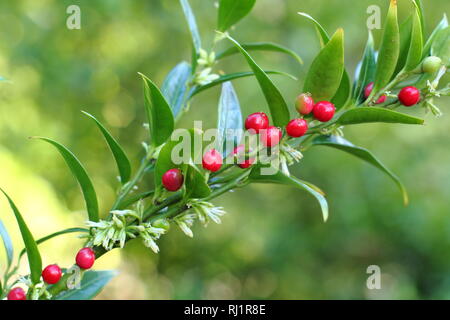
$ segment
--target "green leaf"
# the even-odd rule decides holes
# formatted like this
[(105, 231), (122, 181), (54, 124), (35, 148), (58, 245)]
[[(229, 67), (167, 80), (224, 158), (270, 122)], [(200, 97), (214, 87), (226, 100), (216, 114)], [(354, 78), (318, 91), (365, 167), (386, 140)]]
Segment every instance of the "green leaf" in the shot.
[(400, 52), (396, 67), (392, 77), (393, 78), (404, 68), (407, 58), (408, 58), (408, 54), (411, 44), (412, 25), (413, 21), (413, 15), (411, 15), (403, 21), (399, 28), (400, 38), (400, 46), (399, 50)]
[[(192, 91), (190, 95), (190, 97), (192, 97), (205, 90), (223, 83), (229, 81), (241, 78), (246, 77), (254, 76), (256, 74), (253, 72), (236, 72), (238, 73), (233, 73), (220, 76), (219, 78), (205, 85), (201, 86), (196, 86)], [(278, 71), (263, 71), (267, 74), (281, 75), (284, 76), (288, 77), (294, 80), (298, 80), (296, 77), (287, 73), (282, 72)]]
[(325, 45), (330, 39), (329, 35), (328, 34), (321, 24), (311, 16), (309, 14), (302, 12), (298, 12), (298, 14), (304, 17), (305, 17), (313, 22), (316, 28), (316, 30), (319, 36), (319, 40), (321, 41), (321, 47), (322, 49)]
[(407, 192), (405, 188), (398, 177), (391, 171), (387, 168), (368, 150), (354, 145), (348, 141), (341, 137), (335, 136), (319, 136), (313, 140), (312, 145), (321, 145), (330, 147), (338, 149), (353, 155), (369, 163), (382, 171), (388, 175), (397, 185), (402, 193), (404, 205), (408, 205), (408, 196)]
[(180, 168), (182, 164), (175, 164), (172, 160), (172, 149), (181, 142), (169, 140), (164, 145), (161, 149), (158, 156), (155, 167), (154, 178), (155, 186), (162, 186), (162, 177), (166, 171), (176, 168)]
[(35, 241), (22, 216), (18, 209), (14, 203), (4, 190), (0, 188), (0, 189), (7, 199), (17, 221), (28, 256), (29, 265), (30, 269), (31, 276), (31, 280), (33, 284), (40, 282), (40, 280), (42, 269), (42, 262), (40, 254)]
[(359, 70), (359, 74), (356, 75), (355, 78), (356, 79), (353, 92), (353, 100), (359, 103), (364, 99), (364, 90), (367, 85), (374, 80), (375, 71), (376, 65), (376, 54), (374, 48), (374, 43), (372, 34), (369, 30), (368, 38), (365, 49), (361, 63), (361, 66)]
[(344, 70), (340, 85), (336, 93), (331, 100), (331, 101), (335, 106), (337, 110), (338, 110), (346, 105), (351, 95), (352, 87), (350, 78), (347, 72)]
[(411, 36), (410, 44), (407, 57), (404, 68), (403, 70), (407, 72), (412, 70), (419, 65), (422, 60), (423, 40), (422, 24), (421, 23), (420, 11), (418, 7), (416, 7), (416, 11), (413, 17), (413, 22)]
[(378, 57), (374, 85), (371, 96), (375, 95), (378, 91), (386, 86), (390, 80), (395, 70), (399, 56), (400, 44), (400, 38), (398, 21), (397, 16), (397, 0), (391, 0), (389, 9), (384, 28), (384, 31)]
[[(267, 42), (256, 42), (258, 43), (253, 43), (241, 44), (242, 48), (247, 51), (268, 51), (284, 53), (292, 57), (301, 64), (303, 64), (303, 61), (300, 56), (293, 51), (288, 48), (275, 43)], [(221, 52), (216, 55), (216, 61), (240, 52), (236, 47), (231, 47)]]
[(218, 30), (223, 32), (227, 30), (247, 15), (252, 9), (256, 1), (257, 0), (219, 0), (218, 21)]
[(162, 85), (161, 91), (164, 96), (169, 104), (171, 108), (173, 115), (176, 117), (182, 109), (185, 99), (187, 89), (191, 74), (191, 66), (187, 62), (183, 61), (173, 68), (167, 76)]
[(444, 14), (443, 18), (442, 19), (435, 28), (429, 37), (426, 43), (425, 44), (423, 51), (423, 59), (431, 54), (431, 48), (433, 44), (436, 37), (440, 31), (448, 27), (449, 26), (447, 18), (448, 17)]
[[(7, 258), (7, 265), (6, 270), (9, 270), (13, 260), (13, 245), (10, 237), (6, 228), (0, 218), (0, 235), (2, 239), (6, 254)], [(1, 289), (0, 292), (1, 294)]]
[(198, 29), (194, 14), (193, 13), (189, 3), (188, 0), (180, 0), (180, 3), (182, 7), (185, 18), (188, 24), (189, 29), (191, 34), (194, 53), (194, 58), (193, 63), (197, 59), (199, 52), (201, 48), (201, 40)]
[[(80, 232), (89, 233), (89, 230), (84, 228), (67, 228), (69, 229), (62, 230), (51, 234), (36, 240), (36, 244), (38, 245), (49, 240), (58, 236), (71, 233), (75, 233)], [(19, 260), (20, 260), (22, 256), (26, 253), (26, 249), (24, 249), (20, 252), (19, 256)]]
[(422, 32), (422, 39), (426, 38), (425, 37), (425, 29), (426, 31), (425, 25), (424, 10), (422, 0), (412, 0), (413, 2), (413, 3), (417, 9), (419, 19), (420, 27), (420, 28)]
[(122, 148), (114, 138), (102, 124), (92, 115), (86, 112), (82, 111), (82, 112), (93, 120), (103, 135), (112, 153), (117, 165), (120, 176), (121, 182), (123, 184), (129, 181), (131, 174), (131, 164), (128, 158)]
[(337, 120), (337, 124), (342, 125), (348, 125), (366, 123), (382, 122), (387, 123), (417, 124), (423, 124), (425, 120), (388, 109), (376, 107), (361, 107), (359, 108), (351, 109), (343, 113)]
[(208, 185), (205, 177), (195, 166), (191, 165), (187, 165), (186, 176), (186, 188), (188, 191), (188, 198), (204, 198), (210, 195), (211, 191), (210, 187)]
[(238, 49), (242, 54), (246, 60), (256, 77), (262, 90), (268, 104), (273, 121), (276, 126), (281, 127), (285, 126), (289, 121), (290, 116), (288, 107), (280, 92), (267, 75), (256, 63), (243, 47), (235, 40), (229, 36), (227, 37)]
[(438, 32), (434, 41), (431, 48), (431, 53), (433, 56), (437, 56), (441, 58), (443, 63), (443, 64), (447, 66), (450, 65), (450, 27), (446, 27), (446, 28), (441, 30)]
[(306, 76), (303, 91), (311, 93), (315, 101), (325, 100), (331, 100), (340, 86), (344, 71), (344, 45), (343, 30), (339, 29), (320, 52), (314, 60)]
[(223, 156), (226, 157), (242, 139), (242, 132), (243, 124), (241, 110), (239, 101), (231, 82), (225, 82), (222, 86), (222, 90), (219, 102), (218, 111), (218, 122), (217, 127), (219, 135), (217, 140), (218, 150), (223, 150)]
[(110, 280), (118, 274), (116, 271), (85, 271), (79, 287), (78, 289), (68, 290), (55, 297), (55, 300), (90, 300), (94, 298), (103, 288)]
[(266, 183), (271, 183), (282, 184), (295, 187), (300, 189), (305, 190), (314, 196), (318, 200), (321, 207), (324, 221), (326, 222), (328, 218), (328, 205), (323, 192), (319, 192), (320, 189), (313, 185), (308, 182), (303, 181), (294, 177), (285, 175), (280, 171), (273, 175), (261, 175), (260, 172), (261, 168), (257, 167), (254, 167), (251, 172), (249, 178), (251, 182)]
[(95, 222), (99, 221), (99, 214), (98, 203), (96, 193), (93, 185), (85, 169), (81, 163), (76, 157), (73, 153), (64, 146), (55, 141), (48, 138), (40, 137), (33, 137), (47, 142), (53, 145), (60, 153), (73, 174), (77, 180), (81, 188), (84, 198), (88, 214), (89, 220)]
[(155, 147), (157, 147), (164, 143), (170, 136), (174, 129), (174, 118), (169, 105), (159, 89), (151, 80), (141, 73), (144, 83), (144, 90), (145, 106), (147, 113), (150, 128), (151, 144)]

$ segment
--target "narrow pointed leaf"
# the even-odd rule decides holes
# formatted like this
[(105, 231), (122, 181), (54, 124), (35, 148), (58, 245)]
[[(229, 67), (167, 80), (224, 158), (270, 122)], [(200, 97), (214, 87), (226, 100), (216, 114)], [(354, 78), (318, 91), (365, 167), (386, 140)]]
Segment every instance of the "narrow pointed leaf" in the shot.
[(162, 85), (161, 91), (164, 96), (169, 104), (174, 116), (176, 117), (182, 109), (184, 102), (186, 96), (188, 83), (191, 75), (191, 66), (187, 62), (183, 61), (176, 66), (167, 76)]
[(99, 219), (99, 214), (98, 203), (96, 193), (93, 185), (85, 169), (81, 163), (76, 157), (73, 153), (64, 146), (57, 142), (48, 138), (40, 137), (36, 137), (34, 138), (39, 139), (49, 143), (55, 147), (59, 152), (63, 158), (80, 185), (84, 198), (86, 206), (89, 219), (91, 221), (97, 222)]
[(422, 27), (419, 9), (416, 6), (416, 11), (413, 17), (413, 22), (411, 36), (410, 44), (407, 57), (404, 68), (405, 71), (410, 71), (414, 69), (414, 68), (418, 66), (422, 59), (423, 42), (423, 38)]
[(273, 175), (260, 175), (260, 168), (254, 167), (251, 172), (249, 178), (251, 182), (266, 183), (273, 183), (286, 185), (295, 187), (300, 189), (305, 190), (314, 196), (318, 201), (321, 207), (324, 221), (326, 222), (329, 214), (328, 205), (323, 192), (318, 192), (317, 190), (318, 188), (314, 186), (314, 187), (308, 182), (303, 181), (294, 177), (285, 175), (280, 171)]
[(431, 54), (438, 57), (442, 59), (442, 63), (447, 66), (449, 66), (450, 64), (450, 27), (446, 27), (446, 28), (441, 30), (438, 32), (434, 41), (431, 48)]
[(340, 84), (338, 89), (336, 93), (331, 100), (331, 101), (335, 106), (337, 110), (338, 110), (346, 105), (351, 95), (352, 88), (351, 81), (347, 72), (344, 70)]
[(204, 198), (210, 195), (211, 190), (206, 181), (205, 177), (196, 167), (192, 165), (188, 165), (186, 172), (186, 188), (188, 193), (189, 198)]
[(348, 141), (341, 137), (335, 136), (319, 136), (312, 141), (313, 145), (321, 145), (331, 147), (346, 152), (363, 160), (374, 166), (382, 171), (388, 175), (396, 184), (400, 190), (402, 194), (404, 206), (408, 204), (408, 195), (406, 190), (399, 178), (391, 171), (386, 167), (368, 150), (354, 145)]
[(218, 30), (223, 32), (227, 30), (232, 26), (238, 22), (248, 14), (252, 9), (256, 1), (257, 0), (219, 0), (218, 21)]
[(418, 15), (419, 16), (420, 28), (422, 32), (422, 39), (426, 38), (425, 37), (425, 33), (426, 29), (424, 13), (424, 9), (422, 0), (412, 0), (414, 4), (417, 9)]
[[(8, 270), (13, 260), (13, 245), (11, 239), (7, 230), (1, 220), (0, 221), (0, 236), (2, 239), (3, 244), (5, 249), (7, 260), (7, 265), (6, 270)], [(1, 294), (1, 289), (0, 292)]]
[(434, 41), (439, 32), (449, 26), (447, 17), (444, 13), (444, 15), (442, 19), (435, 28), (429, 37), (425, 44), (423, 51), (423, 57), (426, 57), (431, 54), (431, 48)]
[(368, 84), (374, 80), (375, 71), (376, 65), (376, 56), (374, 48), (374, 43), (372, 33), (369, 31), (368, 39), (362, 60), (361, 65), (359, 72), (355, 77), (356, 81), (355, 82), (353, 94), (353, 100), (357, 102), (362, 102), (363, 98), (363, 93), (365, 88)]
[(329, 35), (328, 34), (321, 24), (311, 16), (309, 14), (302, 12), (298, 12), (298, 14), (304, 17), (305, 17), (314, 23), (315, 26), (319, 36), (319, 40), (321, 41), (321, 47), (323, 48), (325, 45), (330, 39)]
[(54, 298), (56, 300), (90, 300), (96, 297), (102, 289), (107, 285), (110, 280), (118, 274), (116, 271), (86, 271), (84, 274), (80, 284), (80, 287), (72, 290), (68, 290), (59, 295)]
[(233, 150), (234, 146), (238, 144), (241, 141), (243, 124), (241, 110), (239, 101), (231, 82), (225, 82), (222, 86), (222, 90), (219, 102), (218, 111), (218, 122), (217, 127), (219, 136), (218, 137), (218, 150), (223, 150), (224, 159)]
[(242, 54), (246, 60), (248, 64), (254, 73), (257, 79), (265, 97), (268, 104), (273, 121), (275, 125), (281, 127), (287, 124), (289, 120), (289, 110), (285, 101), (277, 87), (273, 83), (267, 75), (256, 63), (253, 59), (241, 45), (235, 40), (228, 36), (227, 37), (238, 49)]
[(21, 214), (16, 206), (10, 197), (6, 193), (6, 192), (0, 189), (7, 199), (17, 221), (21, 234), (28, 256), (31, 278), (32, 283), (35, 284), (39, 282), (40, 280), (42, 269), (42, 262), (40, 254), (36, 243)]
[[(242, 48), (246, 50), (247, 52), (252, 51), (268, 51), (284, 53), (292, 57), (296, 60), (301, 64), (303, 64), (303, 61), (300, 56), (290, 49), (275, 43), (267, 42), (260, 42), (256, 43), (241, 44)], [(240, 52), (237, 47), (231, 47), (221, 52), (216, 55), (216, 61), (224, 58), (235, 54)]]
[(323, 100), (331, 100), (340, 86), (344, 70), (344, 45), (343, 30), (338, 28), (338, 30), (331, 39), (323, 48), (314, 60), (306, 76), (303, 91), (311, 93), (314, 100), (318, 101)]
[(337, 120), (337, 124), (342, 125), (348, 125), (366, 123), (382, 122), (387, 123), (415, 124), (419, 125), (424, 123), (424, 120), (422, 119), (388, 109), (376, 107), (360, 107), (362, 108), (351, 109), (343, 113)]
[(195, 17), (192, 10), (188, 0), (180, 0), (180, 3), (182, 7), (191, 35), (192, 40), (195, 59), (196, 62), (196, 58), (201, 48), (201, 40), (198, 29)]
[(157, 86), (148, 78), (145, 75), (141, 74), (144, 84), (144, 94), (145, 106), (147, 113), (150, 128), (151, 144), (156, 147), (164, 143), (171, 135), (174, 129), (174, 118), (170, 107), (168, 103)]
[(123, 184), (129, 181), (131, 174), (131, 164), (127, 156), (119, 144), (109, 132), (95, 117), (90, 114), (86, 112), (82, 111), (82, 112), (93, 120), (103, 135), (111, 151), (116, 162), (117, 167), (120, 175), (121, 183)]
[(399, 52), (399, 57), (397, 63), (396, 68), (392, 76), (392, 78), (396, 76), (405, 66), (411, 44), (411, 39), (413, 20), (413, 15), (411, 15), (403, 21), (399, 28), (400, 44)]

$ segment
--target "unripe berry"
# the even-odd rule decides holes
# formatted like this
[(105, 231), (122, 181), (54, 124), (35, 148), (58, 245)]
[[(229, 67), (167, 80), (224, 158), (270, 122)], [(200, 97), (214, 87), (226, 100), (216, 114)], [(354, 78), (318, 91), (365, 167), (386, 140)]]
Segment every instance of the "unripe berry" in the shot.
[[(255, 161), (255, 158), (250, 158), (240, 159), (242, 158), (238, 155), (245, 154), (245, 146), (243, 145), (238, 145), (233, 151), (233, 155), (238, 156), (239, 162), (238, 165), (240, 168), (245, 169), (249, 168)], [(252, 151), (250, 150), (249, 150), (250, 152)]]
[(16, 288), (11, 289), (8, 294), (7, 297), (8, 300), (26, 300), (26, 295), (25, 291), (21, 288), (20, 287), (16, 287)]
[(54, 264), (50, 265), (48, 265), (42, 272), (42, 277), (45, 282), (49, 284), (53, 284), (57, 283), (60, 279), (62, 275), (62, 273), (61, 269), (58, 265)]
[(209, 171), (214, 172), (218, 171), (221, 167), (223, 162), (222, 155), (215, 149), (211, 149), (205, 153), (202, 159), (202, 164), (203, 168)]
[(265, 113), (261, 112), (251, 114), (246, 118), (245, 123), (245, 128), (248, 130), (254, 131), (255, 133), (259, 133), (259, 131), (263, 129), (267, 129), (269, 125), (269, 121), (268, 117)]
[[(367, 99), (370, 95), (372, 91), (374, 86), (374, 82), (370, 82), (366, 87), (364, 91), (364, 97)], [(385, 102), (387, 98), (386, 95), (383, 95), (379, 97), (379, 98), (376, 102), (376, 104), (380, 104)]]
[(303, 119), (294, 119), (290, 121), (286, 127), (286, 131), (288, 135), (295, 138), (303, 136), (307, 131), (308, 130), (308, 126), (307, 122)]
[(173, 192), (179, 190), (183, 184), (184, 178), (182, 173), (181, 170), (177, 169), (170, 169), (163, 174), (162, 179), (162, 183), (165, 188), (169, 191)]
[(439, 69), (442, 65), (442, 60), (438, 57), (434, 56), (430, 56), (430, 57), (425, 58), (422, 64), (422, 68), (423, 72), (428, 73), (434, 73), (439, 70)]
[(418, 103), (420, 99), (420, 92), (416, 87), (412, 86), (409, 86), (405, 87), (399, 92), (398, 97), (399, 101), (405, 106), (412, 106)]
[(297, 111), (301, 114), (303, 115), (307, 115), (311, 113), (313, 109), (314, 105), (314, 102), (310, 94), (306, 93), (307, 94), (303, 93), (304, 94), (301, 94), (297, 97), (295, 106)]
[(317, 103), (316, 103), (313, 110), (313, 114), (316, 119), (322, 122), (326, 122), (332, 119), (334, 115), (335, 111), (335, 106), (331, 102), (325, 101), (321, 101)]
[(95, 261), (95, 255), (94, 251), (90, 248), (89, 247), (85, 247), (85, 248), (80, 249), (76, 256), (76, 263), (80, 268), (85, 269), (90, 269), (93, 265)]
[(282, 132), (278, 127), (272, 126), (270, 126), (266, 129), (261, 131), (261, 136), (260, 138), (263, 145), (267, 147), (272, 147), (277, 145), (280, 141), (282, 137)]

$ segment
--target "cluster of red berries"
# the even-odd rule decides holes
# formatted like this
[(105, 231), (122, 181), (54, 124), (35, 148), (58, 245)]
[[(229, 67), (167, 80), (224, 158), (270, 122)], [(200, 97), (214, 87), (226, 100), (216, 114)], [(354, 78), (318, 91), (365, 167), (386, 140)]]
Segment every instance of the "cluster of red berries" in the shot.
[[(79, 250), (76, 256), (75, 260), (77, 265), (82, 269), (90, 269), (93, 265), (95, 261), (95, 255), (94, 251), (90, 248), (86, 247)], [(44, 268), (42, 272), (42, 278), (45, 283), (50, 284), (54, 284), (58, 283), (62, 276), (62, 271), (60, 267), (56, 264), (51, 264)], [(26, 300), (26, 294), (24, 290), (19, 287), (15, 287), (8, 292), (7, 299), (10, 300)]]
[[(405, 106), (409, 107), (414, 105), (418, 103), (420, 100), (420, 92), (416, 87), (412, 86), (407, 86), (400, 90), (398, 97), (399, 102)], [(366, 87), (364, 91), (364, 97), (367, 99), (370, 95), (373, 89), (374, 84), (375, 83), (371, 82)], [(381, 104), (385, 102), (387, 98), (386, 95), (382, 95), (376, 102), (376, 104)]]

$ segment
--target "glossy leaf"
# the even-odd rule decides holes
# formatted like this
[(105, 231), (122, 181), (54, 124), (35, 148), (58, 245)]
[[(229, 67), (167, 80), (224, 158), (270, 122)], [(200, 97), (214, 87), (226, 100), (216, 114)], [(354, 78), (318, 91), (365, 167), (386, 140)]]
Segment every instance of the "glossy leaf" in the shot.
[(392, 76), (393, 79), (404, 67), (408, 56), (409, 49), (411, 45), (411, 39), (413, 19), (413, 15), (411, 15), (403, 21), (399, 28), (400, 39), (399, 56), (397, 63), (396, 68)]
[(197, 57), (201, 48), (201, 40), (198, 29), (195, 17), (192, 10), (188, 0), (180, 0), (180, 3), (182, 7), (191, 35), (193, 46), (194, 54), (195, 58), (194, 61), (196, 61), (196, 57)]
[(273, 83), (264, 71), (261, 69), (247, 52), (238, 42), (231, 37), (227, 36), (227, 37), (238, 49), (242, 54), (246, 60), (248, 64), (254, 73), (257, 79), (265, 97), (268, 104), (273, 121), (276, 126), (281, 127), (285, 125), (289, 122), (289, 110), (286, 103), (277, 87)]
[(349, 100), (351, 93), (352, 88), (351, 81), (347, 72), (344, 70), (340, 85), (336, 93), (331, 100), (331, 101), (335, 106), (337, 110), (338, 110), (346, 105)]
[(338, 30), (320, 52), (314, 60), (306, 76), (303, 91), (311, 93), (313, 98), (315, 101), (326, 100), (331, 100), (340, 86), (344, 71), (344, 36), (342, 28)]
[(48, 138), (38, 137), (34, 138), (39, 139), (49, 143), (55, 147), (56, 147), (80, 185), (84, 198), (89, 218), (90, 221), (98, 222), (99, 218), (99, 214), (98, 203), (96, 193), (93, 185), (85, 169), (81, 163), (76, 157), (73, 153), (64, 146), (55, 141)]
[(231, 82), (225, 82), (222, 86), (222, 90), (219, 102), (218, 111), (218, 122), (217, 126), (218, 132), (218, 150), (223, 150), (223, 156), (226, 157), (241, 140), (243, 124), (240, 103)]
[(443, 63), (447, 66), (450, 65), (450, 27), (446, 27), (445, 29), (440, 30), (437, 34), (433, 44), (432, 45), (431, 50), (431, 54), (435, 56), (437, 56), (441, 58)]
[[(238, 73), (233, 73), (220, 76), (219, 78), (207, 84), (202, 86), (198, 86), (191, 92), (190, 97), (192, 97), (205, 90), (223, 83), (229, 81), (230, 81), (241, 78), (246, 77), (254, 76), (256, 74), (253, 72), (236, 72)], [(267, 74), (271, 74), (285, 76), (290, 78), (294, 80), (298, 80), (296, 77), (287, 73), (276, 71), (263, 71)]]
[[(78, 233), (80, 232), (89, 233), (89, 230), (84, 228), (67, 228), (69, 229), (62, 230), (51, 234), (37, 240), (36, 239), (36, 244), (38, 245), (49, 240), (58, 236), (67, 234), (72, 233)], [(22, 256), (26, 253), (26, 249), (24, 249), (20, 252), (19, 256), (19, 260), (20, 260)]]
[(319, 38), (321, 42), (321, 47), (323, 48), (325, 45), (330, 39), (329, 35), (328, 34), (321, 24), (311, 16), (309, 14), (301, 12), (298, 12), (298, 14), (304, 17), (305, 17), (314, 23), (315, 26), (319, 36)]
[(78, 289), (68, 290), (55, 297), (55, 300), (91, 300), (107, 285), (110, 280), (118, 274), (116, 271), (85, 271), (84, 274)]
[(316, 186), (312, 187), (313, 186), (309, 183), (301, 180), (294, 177), (285, 175), (280, 171), (273, 175), (261, 175), (260, 172), (261, 168), (257, 167), (254, 167), (251, 172), (249, 178), (251, 182), (266, 183), (274, 183), (286, 185), (295, 187), (300, 189), (305, 190), (314, 196), (318, 201), (321, 207), (324, 221), (326, 222), (328, 218), (328, 205), (323, 192), (318, 192)]
[(431, 54), (431, 48), (437, 35), (439, 34), (440, 30), (442, 30), (448, 27), (449, 26), (447, 17), (444, 13), (444, 17), (442, 19), (435, 28), (429, 37), (424, 46), (423, 53), (423, 57), (425, 57)]
[(395, 70), (399, 56), (400, 44), (400, 38), (397, 14), (397, 0), (391, 0), (389, 9), (384, 28), (384, 31), (378, 57), (375, 76), (374, 87), (372, 91), (372, 95), (375, 95), (378, 91), (386, 86), (390, 80)]
[(418, 16), (419, 18), (420, 28), (422, 32), (422, 39), (426, 38), (425, 37), (425, 29), (426, 31), (425, 25), (425, 21), (423, 4), (422, 0), (413, 0), (413, 3), (417, 9)]
[(180, 142), (176, 141), (169, 140), (165, 144), (161, 149), (158, 156), (155, 167), (154, 178), (155, 186), (162, 186), (162, 177), (166, 171), (176, 168), (180, 168), (182, 164), (175, 164), (172, 160), (172, 149)]
[(369, 30), (368, 38), (365, 49), (359, 70), (359, 73), (355, 77), (356, 81), (355, 82), (353, 93), (353, 100), (357, 102), (362, 102), (363, 98), (364, 90), (367, 85), (374, 80), (375, 71), (376, 67), (376, 54), (374, 48), (374, 43), (372, 34)]
[[(6, 270), (8, 270), (13, 260), (13, 245), (10, 237), (8, 232), (6, 228), (0, 218), (0, 236), (2, 239), (3, 244), (5, 249), (7, 260), (7, 265)], [(1, 294), (1, 289), (0, 292)]]
[(232, 0), (219, 0), (218, 21), (218, 30), (223, 32), (227, 30), (247, 15), (252, 9), (256, 1), (257, 0), (238, 0), (240, 1)]
[(93, 120), (103, 135), (111, 151), (116, 162), (117, 167), (120, 175), (121, 183), (123, 184), (129, 181), (131, 174), (131, 164), (127, 156), (119, 144), (109, 132), (95, 117), (90, 114), (86, 112), (82, 111), (82, 112)]
[(419, 65), (422, 60), (423, 41), (423, 37), (421, 20), (420, 15), (419, 8), (416, 7), (416, 11), (413, 17), (413, 22), (411, 36), (410, 44), (407, 57), (404, 68), (404, 71), (410, 71)]
[(397, 185), (402, 193), (404, 205), (408, 205), (408, 196), (407, 192), (405, 188), (398, 177), (391, 171), (387, 168), (368, 150), (354, 145), (345, 139), (341, 137), (337, 136), (319, 136), (313, 140), (312, 145), (321, 145), (331, 147), (346, 152), (363, 160), (369, 163), (382, 171), (388, 175)]
[(17, 221), (22, 238), (27, 252), (30, 270), (32, 284), (37, 284), (40, 280), (42, 269), (42, 263), (41, 256), (37, 247), (37, 245), (26, 223), (18, 209), (10, 197), (6, 193), (6, 192), (0, 189), (7, 199)]
[(161, 91), (164, 96), (169, 104), (171, 108), (172, 112), (175, 117), (178, 115), (182, 108), (184, 103), (191, 74), (191, 66), (187, 62), (183, 61), (173, 68), (167, 76), (164, 81), (162, 85)]
[[(260, 42), (256, 43), (241, 44), (242, 48), (246, 50), (247, 52), (252, 51), (268, 51), (284, 53), (292, 57), (301, 64), (303, 64), (303, 61), (300, 56), (293, 51), (288, 48), (275, 43), (267, 42)], [(221, 52), (216, 55), (216, 61), (240, 52), (236, 47), (231, 47)]]
[(201, 172), (193, 165), (187, 165), (186, 176), (186, 188), (189, 194), (188, 193), (189, 198), (204, 198), (210, 195), (211, 190), (207, 183), (205, 178)]
[(382, 122), (387, 123), (417, 124), (423, 124), (424, 120), (419, 118), (408, 115), (384, 108), (374, 107), (360, 107), (362, 108), (351, 109), (343, 113), (337, 120), (337, 124), (342, 125), (348, 125), (366, 123)]
[(157, 86), (148, 78), (145, 75), (141, 74), (144, 84), (144, 90), (145, 106), (147, 113), (150, 128), (151, 144), (156, 147), (157, 147), (164, 143), (171, 135), (174, 129), (174, 118), (170, 107), (168, 103)]

